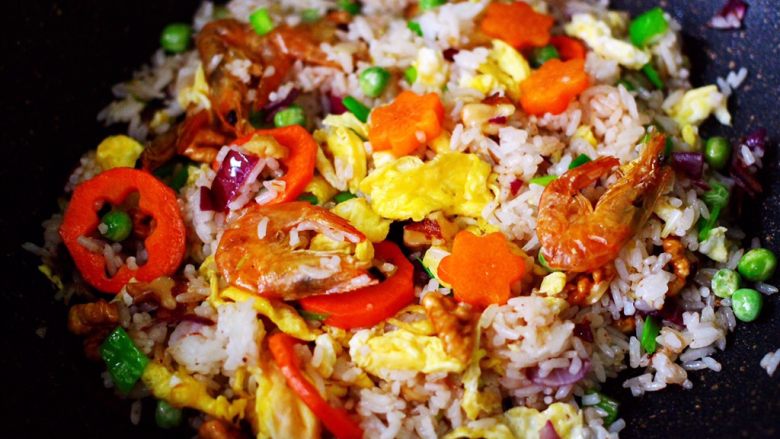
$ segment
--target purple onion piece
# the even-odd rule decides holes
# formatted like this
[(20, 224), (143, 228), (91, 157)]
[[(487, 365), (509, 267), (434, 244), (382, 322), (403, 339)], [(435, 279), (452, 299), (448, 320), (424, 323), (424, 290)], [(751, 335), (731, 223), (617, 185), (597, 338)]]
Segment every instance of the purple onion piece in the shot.
[(510, 191), (513, 196), (517, 194), (522, 187), (524, 183), (521, 179), (516, 179), (510, 183)]
[(539, 439), (560, 439), (560, 437), (554, 427), (554, 426), (550, 420), (547, 420), (544, 426), (540, 429), (539, 434)]
[(746, 136), (743, 142), (751, 151), (755, 152), (759, 152), (760, 156), (764, 154), (766, 150), (766, 146), (768, 142), (768, 134), (766, 128), (758, 128)]
[(445, 60), (449, 62), (453, 62), (454, 60), (454, 56), (458, 54), (459, 50), (455, 48), (448, 48), (443, 51), (442, 55)]
[(693, 180), (697, 180), (701, 179), (703, 172), (704, 154), (700, 152), (674, 152), (671, 157), (671, 165), (676, 171), (684, 174)]
[(755, 197), (763, 191), (762, 185), (744, 162), (740, 159), (735, 159), (732, 163), (730, 170), (730, 174), (734, 179), (736, 185), (742, 189), (751, 197)]
[(700, 179), (696, 180), (692, 180), (692, 184), (698, 188), (704, 191), (709, 191), (711, 188), (709, 184), (705, 181), (703, 179)]
[(200, 186), (200, 196), (199, 207), (201, 211), (214, 211), (214, 204), (212, 200), (211, 190), (204, 186)]
[(214, 209), (218, 211), (225, 211), (229, 203), (237, 196), (259, 159), (255, 156), (250, 154), (245, 154), (235, 150), (230, 150), (223, 160), (211, 186), (211, 197)]
[(284, 98), (280, 100), (266, 105), (262, 109), (264, 116), (264, 121), (268, 123), (272, 122), (275, 115), (278, 111), (291, 105), (300, 94), (300, 90), (296, 88), (292, 88)]
[(336, 115), (344, 114), (347, 110), (342, 101), (343, 97), (338, 96), (331, 94), (328, 95), (330, 108), (330, 113)]
[(580, 323), (576, 323), (573, 332), (574, 335), (584, 341), (592, 343), (594, 340), (593, 333), (589, 323), (585, 322)]
[(488, 120), (489, 123), (496, 124), (502, 124), (500, 125), (506, 124), (507, 120), (508, 120), (507, 117), (503, 116), (497, 116), (499, 117), (495, 117)]
[(569, 373), (568, 368), (560, 368), (552, 370), (549, 374), (543, 377), (540, 374), (538, 367), (536, 367), (530, 370), (527, 375), (530, 380), (535, 384), (551, 387), (558, 387), (573, 384), (583, 379), (590, 369), (590, 361), (586, 359), (583, 359), (581, 369), (575, 374)]
[(707, 24), (709, 27), (717, 29), (738, 29), (742, 26), (742, 22), (745, 16), (748, 4), (741, 0), (727, 0), (722, 9), (714, 16), (710, 20)]

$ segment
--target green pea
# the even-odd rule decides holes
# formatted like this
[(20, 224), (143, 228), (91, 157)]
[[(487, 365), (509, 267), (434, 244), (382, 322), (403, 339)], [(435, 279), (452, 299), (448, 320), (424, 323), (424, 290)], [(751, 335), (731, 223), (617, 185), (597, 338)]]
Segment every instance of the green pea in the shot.
[(738, 264), (737, 268), (740, 274), (747, 280), (755, 282), (762, 282), (767, 280), (772, 277), (777, 265), (777, 259), (772, 251), (764, 248), (757, 248), (751, 250), (744, 254)]
[(365, 95), (374, 98), (378, 97), (383, 93), (387, 86), (391, 76), (387, 70), (381, 67), (374, 66), (366, 69), (359, 75), (359, 83), (362, 90)]
[(122, 211), (112, 210), (104, 215), (101, 220), (101, 223), (106, 226), (106, 230), (101, 234), (110, 240), (117, 242), (122, 241), (129, 237), (129, 236), (132, 231), (132, 221), (130, 217), (127, 213)]
[(705, 144), (705, 159), (711, 167), (717, 170), (721, 170), (725, 168), (730, 157), (731, 151), (731, 145), (725, 137), (716, 136), (708, 139)]
[(420, 0), (419, 3), (420, 9), (424, 11), (429, 10), (434, 8), (445, 4), (447, 0)]
[(292, 105), (277, 112), (273, 117), (275, 127), (284, 127), (294, 125), (304, 125), (306, 121), (305, 115), (303, 109), (297, 105)]
[(711, 281), (711, 287), (714, 294), (719, 297), (724, 298), (729, 298), (733, 295), (735, 291), (739, 289), (741, 285), (741, 278), (737, 272), (729, 269), (724, 268), (715, 273)]
[(254, 11), (249, 17), (249, 21), (251, 26), (255, 32), (259, 35), (265, 35), (272, 31), (275, 25), (271, 17), (267, 8), (261, 8)]
[(158, 400), (155, 412), (155, 420), (158, 426), (166, 429), (175, 427), (179, 425), (182, 419), (182, 410), (174, 407), (165, 401), (161, 400)]
[(735, 291), (731, 298), (733, 311), (737, 319), (744, 322), (750, 322), (755, 320), (760, 313), (763, 306), (763, 297), (759, 292), (753, 289), (746, 288)]
[(305, 193), (298, 196), (297, 200), (302, 201), (306, 201), (313, 205), (317, 205), (319, 201), (317, 197), (315, 195), (307, 193)]
[(341, 9), (347, 12), (351, 15), (358, 15), (361, 10), (361, 6), (358, 2), (350, 0), (339, 0), (338, 4)]
[(560, 55), (555, 47), (551, 45), (548, 45), (543, 47), (535, 49), (534, 52), (533, 61), (534, 65), (538, 67), (542, 65), (546, 62), (552, 59), (559, 59)]
[(409, 66), (404, 72), (404, 78), (409, 85), (413, 84), (416, 80), (418, 75), (416, 67), (412, 66)]
[(423, 33), (420, 24), (414, 21), (408, 21), (407, 24), (408, 29), (409, 29), (417, 35), (421, 37), (423, 36)]
[(655, 7), (636, 17), (631, 23), (629, 29), (629, 35), (633, 44), (638, 47), (643, 47), (657, 38), (666, 32), (668, 28), (668, 23), (664, 15), (664, 11), (659, 7)]
[(356, 198), (357, 197), (353, 194), (349, 192), (340, 192), (333, 197), (333, 199), (337, 204), (341, 203), (350, 199)]
[(192, 29), (188, 24), (182, 23), (171, 23), (164, 28), (161, 35), (160, 43), (164, 50), (171, 53), (180, 53), (185, 51), (188, 49), (190, 42), (192, 33)]

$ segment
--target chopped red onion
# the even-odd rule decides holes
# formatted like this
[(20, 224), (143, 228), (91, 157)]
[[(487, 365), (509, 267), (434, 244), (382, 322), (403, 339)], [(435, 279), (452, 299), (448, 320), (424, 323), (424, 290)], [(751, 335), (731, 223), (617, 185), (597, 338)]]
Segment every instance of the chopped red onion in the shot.
[(544, 426), (540, 429), (539, 434), (539, 439), (560, 439), (560, 437), (554, 427), (554, 426), (550, 420), (547, 420)]
[(742, 143), (744, 143), (750, 150), (754, 152), (758, 152), (762, 157), (766, 150), (766, 145), (768, 142), (768, 134), (766, 129), (762, 127), (755, 130), (746, 136)]
[(453, 62), (454, 60), (454, 56), (459, 53), (459, 50), (455, 48), (449, 48), (444, 50), (442, 54), (444, 59), (449, 62)]
[(722, 9), (714, 16), (710, 20), (707, 24), (709, 27), (717, 29), (737, 29), (741, 28), (743, 19), (744, 19), (748, 5), (742, 0), (727, 0)]
[(510, 191), (513, 196), (517, 194), (522, 187), (524, 183), (521, 179), (516, 179), (510, 183)]
[(213, 211), (215, 210), (213, 201), (212, 200), (211, 190), (208, 187), (202, 186), (200, 188), (200, 198), (199, 207), (201, 211)]
[(236, 150), (231, 149), (225, 157), (212, 183), (211, 190), (211, 199), (213, 203), (213, 208), (218, 211), (224, 211), (229, 203), (238, 195), (242, 187), (258, 162), (259, 158), (251, 154), (246, 154)]
[[(767, 148), (768, 138), (767, 130), (764, 128), (759, 128), (748, 134), (746, 137), (742, 138), (740, 143), (732, 155), (733, 157), (729, 171), (735, 182), (736, 186), (743, 190), (749, 197), (754, 197), (763, 191), (762, 185), (755, 175), (761, 166), (760, 158), (762, 158)], [(743, 160), (743, 156), (739, 152), (743, 145), (749, 149), (757, 159), (753, 166), (749, 165)]]
[(330, 110), (330, 114), (339, 115), (345, 113), (347, 110), (342, 101), (343, 97), (331, 94), (328, 94)]
[(547, 376), (541, 376), (538, 366), (532, 369), (528, 373), (528, 377), (534, 384), (552, 387), (558, 387), (573, 384), (583, 379), (590, 369), (590, 361), (586, 359), (582, 359), (582, 365), (577, 373), (571, 374), (567, 368), (561, 368), (553, 369)]
[(269, 123), (272, 122), (275, 115), (278, 111), (287, 107), (293, 103), (300, 93), (300, 90), (296, 88), (292, 88), (288, 93), (283, 99), (268, 104), (262, 108), (263, 113), (265, 122)]
[(683, 173), (690, 178), (694, 180), (701, 179), (703, 171), (704, 157), (703, 153), (699, 152), (674, 152), (671, 157), (671, 166), (677, 171)]
[(500, 124), (502, 125), (507, 123), (508, 118), (504, 116), (499, 116), (497, 117), (492, 118), (487, 122), (494, 124)]

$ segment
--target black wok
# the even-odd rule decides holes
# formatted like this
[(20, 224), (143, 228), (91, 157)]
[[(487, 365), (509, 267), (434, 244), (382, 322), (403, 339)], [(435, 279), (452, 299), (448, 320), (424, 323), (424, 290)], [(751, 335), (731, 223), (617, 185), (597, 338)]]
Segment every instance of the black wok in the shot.
[[(96, 123), (95, 114), (111, 100), (110, 85), (128, 78), (133, 69), (146, 61), (158, 46), (159, 31), (169, 21), (189, 21), (198, 2), (167, 0), (122, 2), (89, 0), (48, 2), (15, 0), (5, 3), (0, 18), (2, 57), (0, 61), (2, 124), (0, 131), (0, 204), (0, 230), (6, 235), (0, 242), (0, 299), (3, 305), (0, 362), (6, 383), (0, 397), (0, 437), (192, 437), (191, 430), (168, 432), (155, 428), (151, 406), (145, 408), (140, 426), (129, 423), (129, 402), (120, 400), (103, 388), (99, 366), (83, 359), (80, 340), (65, 331), (66, 308), (54, 301), (51, 286), (36, 270), (37, 260), (21, 251), (22, 241), (40, 241), (39, 223), (53, 212), (64, 181), (83, 151), (92, 148), (109, 132)], [(616, 381), (606, 391), (622, 400), (621, 413), (628, 423), (623, 438), (711, 437), (780, 437), (780, 374), (770, 379), (758, 363), (766, 352), (780, 348), (780, 310), (776, 296), (771, 298), (759, 321), (742, 325), (729, 338), (729, 350), (715, 355), (723, 365), (722, 373), (691, 372), (694, 389), (687, 392), (677, 387), (635, 399)], [(734, 140), (759, 125), (768, 128), (774, 146), (780, 137), (780, 4), (774, 0), (751, 0), (743, 31), (723, 32), (706, 28), (704, 24), (720, 6), (721, 0), (662, 1), (662, 5), (683, 23), (687, 50), (694, 63), (694, 84), (711, 83), (737, 65), (750, 69), (748, 80), (729, 104), (735, 119), (733, 129), (706, 125), (705, 134), (721, 133)], [(776, 149), (771, 148), (763, 180), (768, 193), (748, 206), (747, 229), (775, 251), (780, 251), (780, 174)], [(621, 0), (615, 6), (637, 12), (658, 4), (654, 1)], [(35, 331), (46, 326), (46, 335), (41, 339)]]

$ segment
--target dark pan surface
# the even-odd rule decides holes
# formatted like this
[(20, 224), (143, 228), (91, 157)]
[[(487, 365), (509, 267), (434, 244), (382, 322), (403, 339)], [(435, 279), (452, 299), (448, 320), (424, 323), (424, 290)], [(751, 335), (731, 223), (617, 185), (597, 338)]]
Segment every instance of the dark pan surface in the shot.
[[(39, 223), (51, 214), (65, 180), (82, 152), (93, 147), (109, 132), (96, 123), (95, 114), (110, 101), (110, 85), (128, 78), (133, 69), (146, 61), (157, 47), (159, 31), (170, 21), (189, 21), (198, 2), (169, 0), (122, 2), (89, 0), (44, 2), (12, 0), (0, 15), (2, 57), (0, 61), (2, 123), (0, 142), (3, 164), (0, 168), (0, 228), (6, 235), (0, 242), (0, 296), (3, 306), (0, 363), (6, 384), (0, 402), (0, 437), (188, 437), (193, 433), (185, 431), (166, 432), (155, 428), (151, 404), (146, 404), (140, 427), (129, 424), (129, 402), (118, 399), (102, 387), (99, 366), (83, 360), (80, 341), (66, 332), (64, 306), (51, 300), (52, 289), (36, 269), (36, 260), (20, 251), (22, 241), (40, 241)], [(780, 348), (780, 311), (777, 298), (772, 297), (758, 322), (740, 326), (730, 338), (728, 352), (715, 355), (723, 365), (722, 373), (690, 372), (695, 389), (686, 392), (676, 387), (634, 399), (615, 382), (607, 391), (622, 400), (621, 413), (628, 423), (623, 438), (708, 437), (780, 437), (780, 374), (770, 379), (758, 363), (766, 352)], [(661, 3), (684, 24), (687, 53), (693, 58), (695, 85), (714, 82), (715, 76), (725, 76), (729, 69), (745, 65), (750, 71), (747, 82), (730, 101), (736, 129), (708, 126), (707, 134), (721, 133), (734, 140), (756, 126), (768, 127), (774, 145), (780, 137), (780, 14), (776, 0), (751, 0), (744, 31), (722, 32), (708, 29), (703, 25), (720, 5), (720, 0), (680, 0)], [(780, 250), (776, 237), (780, 227), (780, 177), (776, 148), (771, 148), (764, 177), (769, 196), (750, 206), (748, 230), (776, 251)], [(656, 5), (657, 1), (614, 1), (615, 5), (637, 12)], [(46, 326), (46, 336), (40, 339), (34, 331)]]

